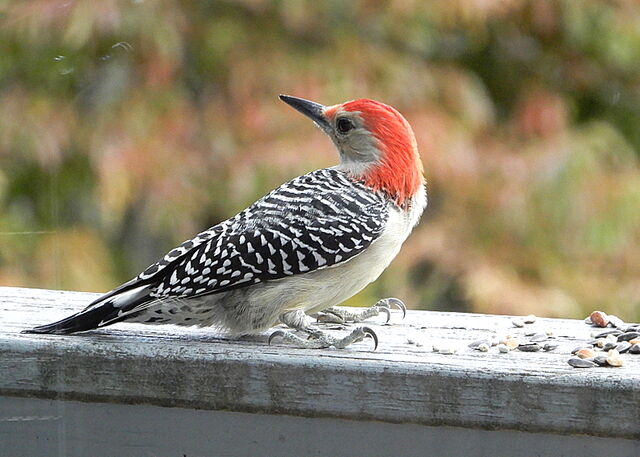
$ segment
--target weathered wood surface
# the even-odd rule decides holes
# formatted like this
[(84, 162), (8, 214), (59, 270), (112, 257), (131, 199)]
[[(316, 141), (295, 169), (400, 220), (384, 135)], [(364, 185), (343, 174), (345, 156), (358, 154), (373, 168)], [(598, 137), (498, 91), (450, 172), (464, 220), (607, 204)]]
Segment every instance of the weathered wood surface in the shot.
[[(619, 368), (572, 369), (566, 362), (569, 352), (581, 342), (589, 341), (592, 328), (577, 320), (541, 319), (521, 330), (513, 327), (509, 316), (410, 311), (403, 322), (397, 312), (389, 325), (370, 323), (380, 337), (380, 347), (373, 353), (370, 340), (343, 350), (305, 350), (278, 345), (267, 346), (266, 335), (243, 341), (228, 340), (208, 329), (120, 324), (104, 329), (71, 336), (19, 334), (22, 329), (62, 318), (84, 307), (96, 294), (32, 289), (0, 288), (0, 396), (26, 397), (184, 407), (189, 408), (339, 418), (488, 429), (507, 429), (538, 432), (587, 434), (612, 437), (640, 438), (640, 355), (623, 354), (626, 366)], [(552, 352), (498, 354), (494, 348), (486, 354), (467, 348), (467, 343), (495, 332), (521, 335), (533, 329), (554, 331), (559, 347)], [(428, 344), (456, 343), (461, 349), (456, 355), (445, 355), (429, 351)], [(423, 346), (408, 343), (408, 339), (422, 342)]]
[(483, 430), (444, 426), (431, 426), (326, 418), (313, 418), (285, 415), (259, 414), (109, 403), (92, 403), (0, 396), (0, 455), (10, 457), (56, 456), (73, 457), (182, 457), (245, 457), (268, 456), (317, 457), (484, 457), (488, 456), (505, 457), (640, 457), (640, 440), (545, 433), (532, 433), (509, 430)]

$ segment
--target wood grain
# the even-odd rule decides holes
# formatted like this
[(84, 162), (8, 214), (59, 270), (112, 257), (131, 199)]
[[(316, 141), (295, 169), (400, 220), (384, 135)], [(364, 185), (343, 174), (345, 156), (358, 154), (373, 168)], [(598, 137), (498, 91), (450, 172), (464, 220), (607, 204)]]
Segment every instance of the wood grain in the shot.
[[(623, 354), (625, 367), (576, 369), (566, 364), (570, 350), (589, 339), (593, 328), (578, 320), (540, 319), (522, 329), (512, 327), (510, 316), (410, 311), (404, 321), (395, 313), (390, 325), (375, 324), (375, 319), (369, 324), (380, 336), (380, 347), (371, 353), (371, 341), (358, 343), (345, 350), (307, 350), (266, 344), (267, 334), (236, 342), (207, 329), (118, 324), (105, 329), (69, 336), (20, 334), (20, 330), (58, 319), (85, 307), (97, 294), (34, 289), (0, 288), (0, 396), (9, 396), (166, 406), (363, 420), (571, 434), (578, 433), (611, 437), (640, 438), (640, 355)], [(553, 352), (499, 354), (494, 348), (484, 353), (467, 348), (469, 342), (499, 332), (522, 336), (533, 329), (554, 332), (559, 347)], [(461, 348), (457, 354), (445, 355), (430, 351), (431, 345), (454, 344)], [(407, 341), (419, 341), (422, 347)]]

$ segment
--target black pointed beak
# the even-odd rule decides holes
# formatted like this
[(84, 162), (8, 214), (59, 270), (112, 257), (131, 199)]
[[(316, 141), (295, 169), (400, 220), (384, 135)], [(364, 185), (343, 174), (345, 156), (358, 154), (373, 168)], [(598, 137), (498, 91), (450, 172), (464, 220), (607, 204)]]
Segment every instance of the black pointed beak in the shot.
[(280, 95), (279, 98), (286, 103), (295, 109), (311, 119), (323, 130), (328, 132), (332, 129), (324, 114), (325, 106), (311, 101), (300, 98), (287, 95)]

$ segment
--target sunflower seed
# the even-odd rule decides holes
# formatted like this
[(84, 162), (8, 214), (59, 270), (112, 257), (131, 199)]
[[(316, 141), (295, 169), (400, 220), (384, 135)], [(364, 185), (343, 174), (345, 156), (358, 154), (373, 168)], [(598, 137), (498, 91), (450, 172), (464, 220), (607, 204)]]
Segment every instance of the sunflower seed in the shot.
[(558, 347), (558, 344), (556, 343), (547, 343), (543, 345), (543, 350), (549, 352), (547, 351), (552, 351)]
[(617, 335), (623, 332), (620, 331), (622, 330), (616, 329), (612, 329), (610, 330), (604, 331), (594, 335), (594, 338), (603, 338), (611, 334), (613, 334)]
[(535, 333), (530, 339), (531, 342), (539, 342), (546, 341), (548, 338), (549, 337), (545, 334), (539, 333)]
[(585, 349), (585, 347), (583, 346), (579, 346), (575, 348), (571, 351), (571, 354), (575, 355), (577, 352), (583, 349)]
[(524, 317), (523, 322), (526, 324), (531, 324), (535, 322), (537, 318), (535, 315), (531, 314)]
[(481, 344), (489, 344), (490, 340), (486, 339), (479, 339), (469, 343), (468, 347), (473, 349), (477, 349)]
[(525, 352), (536, 352), (542, 350), (541, 346), (536, 343), (526, 343), (518, 345), (518, 350)]
[(605, 355), (600, 355), (593, 358), (593, 362), (600, 366), (606, 366), (608, 365), (607, 360), (607, 356)]
[(640, 343), (635, 343), (637, 344), (633, 344), (629, 349), (629, 353), (634, 354), (640, 354)]
[(617, 336), (617, 341), (628, 341), (638, 337), (640, 337), (640, 332), (626, 332), (628, 333), (623, 333)]
[(521, 319), (517, 318), (513, 318), (511, 322), (513, 326), (520, 328), (525, 326), (524, 322)]
[(620, 327), (624, 327), (625, 325), (624, 321), (623, 321), (618, 317), (614, 315), (610, 315), (608, 316), (609, 322), (612, 326), (617, 328)]
[[(500, 353), (507, 353), (510, 351), (507, 345), (503, 344), (498, 344), (497, 348)], [(639, 347), (640, 349), (640, 346)]]
[(596, 364), (592, 361), (575, 357), (571, 358), (567, 361), (570, 366), (577, 368), (590, 368), (596, 366)]
[(615, 348), (619, 353), (623, 353), (628, 351), (632, 345), (632, 344), (626, 341), (625, 341), (618, 343), (618, 344)]

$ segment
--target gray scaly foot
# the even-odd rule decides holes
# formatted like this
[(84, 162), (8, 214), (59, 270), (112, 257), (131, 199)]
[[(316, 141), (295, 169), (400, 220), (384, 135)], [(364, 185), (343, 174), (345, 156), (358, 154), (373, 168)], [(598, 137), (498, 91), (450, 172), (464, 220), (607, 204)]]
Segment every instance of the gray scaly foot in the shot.
[(280, 315), (280, 321), (289, 327), (305, 333), (309, 335), (309, 339), (304, 339), (292, 333), (278, 330), (271, 334), (268, 341), (269, 345), (276, 338), (281, 337), (285, 342), (293, 344), (299, 347), (312, 349), (333, 347), (342, 349), (355, 342), (361, 341), (367, 337), (371, 337), (375, 343), (374, 352), (378, 345), (378, 338), (375, 332), (369, 327), (360, 327), (355, 329), (349, 334), (342, 338), (337, 338), (330, 335), (311, 325), (309, 317), (301, 310), (293, 310)]
[(397, 308), (403, 312), (403, 320), (406, 315), (406, 306), (402, 301), (396, 298), (386, 298), (377, 302), (375, 305), (360, 311), (350, 311), (346, 308), (330, 307), (317, 314), (317, 318), (318, 322), (329, 323), (344, 323), (351, 322), (358, 323), (370, 318), (377, 316), (383, 311), (387, 316), (387, 324), (391, 316), (390, 310), (392, 306)]
[(378, 346), (378, 338), (375, 332), (370, 327), (358, 327), (349, 334), (342, 338), (337, 338), (315, 329), (304, 330), (310, 334), (310, 339), (304, 339), (290, 332), (286, 332), (281, 330), (277, 330), (270, 335), (268, 341), (269, 345), (275, 338), (282, 338), (286, 343), (290, 343), (299, 347), (310, 349), (327, 348), (332, 346), (338, 349), (344, 349), (350, 344), (364, 340), (367, 337), (371, 337), (374, 342), (374, 352)]

